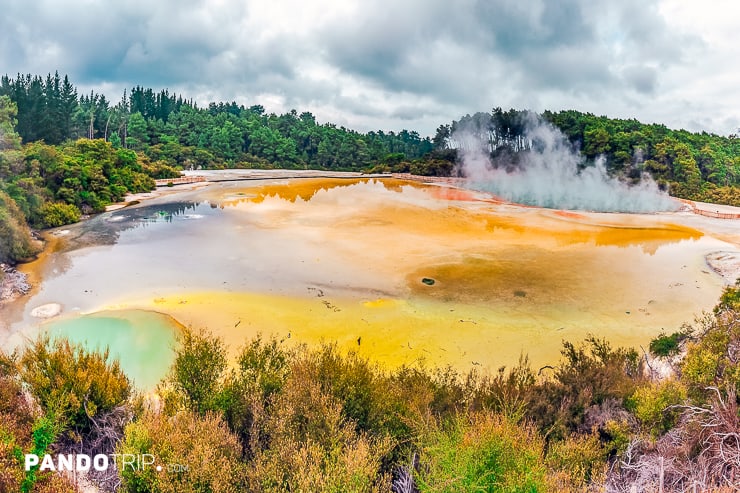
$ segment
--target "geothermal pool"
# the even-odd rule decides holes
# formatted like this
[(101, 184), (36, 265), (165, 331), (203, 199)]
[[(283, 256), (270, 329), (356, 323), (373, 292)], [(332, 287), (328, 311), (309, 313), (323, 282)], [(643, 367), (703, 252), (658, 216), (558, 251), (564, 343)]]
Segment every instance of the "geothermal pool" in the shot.
[[(589, 333), (605, 337), (615, 345), (644, 346), (663, 330), (670, 333), (716, 303), (725, 281), (707, 266), (704, 255), (719, 251), (737, 251), (737, 245), (692, 223), (693, 219), (678, 213), (644, 215), (568, 212), (496, 203), (489, 195), (391, 179), (353, 178), (308, 178), (304, 179), (271, 179), (222, 183), (157, 198), (53, 232), (51, 245), (39, 260), (22, 267), (38, 285), (32, 294), (0, 309), (3, 328), (0, 344), (11, 349), (41, 331), (64, 335), (96, 347), (108, 345), (140, 387), (150, 387), (163, 375), (172, 359), (174, 335), (181, 325), (209, 328), (235, 350), (254, 334), (275, 335), (287, 344), (335, 341), (386, 365), (450, 365), (462, 370), (513, 365), (524, 352), (536, 366), (556, 363), (563, 340), (580, 341)], [(59, 303), (61, 314), (48, 319), (36, 318), (34, 308)]]

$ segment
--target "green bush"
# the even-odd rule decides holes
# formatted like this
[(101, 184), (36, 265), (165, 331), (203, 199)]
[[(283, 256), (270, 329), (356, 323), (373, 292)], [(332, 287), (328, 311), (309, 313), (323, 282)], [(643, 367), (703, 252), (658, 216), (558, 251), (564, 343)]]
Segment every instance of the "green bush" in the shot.
[(655, 384), (651, 383), (638, 387), (628, 402), (628, 407), (633, 411), (645, 430), (655, 437), (665, 433), (673, 427), (680, 412), (678, 408), (671, 407), (684, 403), (687, 398), (687, 390), (679, 381), (671, 380), (666, 380)]
[(32, 238), (30, 230), (27, 225), (23, 214), (13, 199), (0, 189), (0, 262), (15, 262), (30, 257), (38, 252), (39, 248)]
[(687, 385), (693, 397), (701, 400), (701, 396), (706, 395), (706, 387), (716, 387), (724, 391), (733, 388), (740, 391), (740, 363), (737, 357), (737, 348), (740, 343), (740, 326), (737, 322), (738, 312), (733, 310), (721, 310), (714, 317), (708, 316), (701, 321), (701, 327), (696, 331), (699, 335), (696, 341), (688, 345), (686, 355), (682, 362), (680, 370), (682, 382)]
[(738, 279), (734, 287), (726, 287), (715, 310), (715, 314), (722, 310), (732, 310), (740, 313), (740, 279)]
[(47, 335), (36, 340), (25, 350), (20, 359), (20, 376), (29, 386), (32, 395), (37, 401), (46, 415), (51, 416), (65, 427), (73, 430), (82, 435), (91, 429), (90, 419), (100, 412), (106, 412), (125, 402), (131, 394), (132, 389), (128, 379), (121, 369), (117, 361), (110, 362), (108, 350), (101, 352), (89, 352), (81, 346), (73, 344), (66, 340), (51, 340)]
[[(230, 433), (224, 422), (218, 416), (208, 413), (203, 416), (186, 410), (172, 417), (148, 411), (137, 421), (126, 426), (124, 439), (119, 445), (117, 454), (152, 454), (156, 464), (163, 467), (159, 472), (152, 466), (135, 469), (128, 468), (121, 472), (123, 493), (157, 492), (162, 493), (191, 493), (212, 492), (235, 493), (247, 491), (243, 477), (244, 467), (240, 460), (240, 450), (236, 437)], [(172, 464), (178, 465), (180, 470), (173, 470)]]
[(614, 457), (623, 454), (627, 449), (634, 435), (635, 427), (633, 426), (631, 416), (624, 416), (607, 420), (602, 429), (596, 435), (600, 438), (603, 448), (607, 453), (607, 457)]
[(257, 336), (243, 347), (237, 359), (237, 367), (227, 376), (218, 400), (218, 408), (222, 410), (229, 427), (239, 438), (246, 453), (251, 455), (253, 447), (251, 441), (255, 416), (265, 412), (272, 404), (272, 398), (282, 390), (290, 374), (290, 365), (293, 353), (288, 351), (274, 338), (263, 342), (261, 336)]
[(423, 439), (416, 478), (419, 491), (423, 493), (492, 492), (535, 492), (552, 490), (543, 455), (544, 442), (535, 429), (527, 425), (517, 425), (502, 417), (487, 413), (457, 418), (448, 426), (440, 429)]
[[(536, 422), (542, 432), (555, 439), (563, 439), (583, 428), (586, 411), (610, 401), (616, 402), (618, 406), (622, 406), (624, 400), (631, 395), (642, 379), (641, 363), (635, 350), (619, 348), (614, 349), (604, 340), (591, 336), (578, 346), (568, 342), (563, 342), (563, 361), (556, 367), (552, 377), (548, 377), (531, 389), (528, 415)], [(604, 425), (611, 416), (603, 416), (600, 423)]]
[(222, 380), (227, 364), (225, 347), (222, 340), (206, 331), (194, 332), (190, 329), (184, 329), (178, 338), (178, 346), (175, 352), (175, 360), (173, 364), (169, 380), (175, 390), (182, 398), (186, 407), (202, 416), (206, 411), (215, 410), (218, 406), (219, 393), (221, 389)]
[(689, 334), (685, 331), (678, 331), (680, 332), (675, 332), (670, 335), (661, 334), (650, 342), (649, 349), (655, 355), (665, 357), (673, 355), (677, 353), (681, 342), (687, 338)]
[(305, 362), (307, 369), (317, 381), (323, 390), (338, 399), (341, 403), (344, 416), (356, 423), (358, 429), (368, 431), (381, 428), (384, 417), (384, 396), (382, 372), (365, 358), (361, 357), (354, 352), (344, 355), (340, 354), (336, 345), (323, 345), (320, 350), (309, 352), (308, 357)]
[(573, 435), (564, 440), (552, 442), (549, 447), (545, 463), (554, 470), (563, 472), (572, 484), (582, 488), (593, 482), (597, 483), (603, 480), (606, 472), (606, 451), (599, 439), (598, 435), (591, 434), (587, 435)]
[(494, 376), (484, 375), (476, 386), (476, 408), (482, 408), (489, 409), (506, 417), (516, 422), (522, 420), (527, 414), (531, 390), (535, 383), (535, 376), (532, 371), (527, 357), (521, 356), (518, 365), (508, 370), (504, 367), (499, 368)]
[(78, 222), (81, 216), (80, 210), (73, 204), (69, 204), (57, 202), (51, 202), (43, 205), (40, 212), (43, 227), (51, 228), (73, 223)]
[(276, 397), (270, 412), (257, 417), (258, 429), (263, 436), (258, 440), (262, 445), (261, 450), (256, 450), (248, 472), (250, 486), (249, 491), (264, 492), (304, 491), (309, 492), (373, 492), (378, 483), (387, 482), (381, 471), (384, 459), (391, 447), (391, 440), (386, 437), (376, 437), (356, 431), (354, 423), (343, 416), (342, 405), (336, 398), (321, 390), (319, 383), (305, 371), (311, 371), (299, 361), (293, 368), (290, 377), (280, 393)]

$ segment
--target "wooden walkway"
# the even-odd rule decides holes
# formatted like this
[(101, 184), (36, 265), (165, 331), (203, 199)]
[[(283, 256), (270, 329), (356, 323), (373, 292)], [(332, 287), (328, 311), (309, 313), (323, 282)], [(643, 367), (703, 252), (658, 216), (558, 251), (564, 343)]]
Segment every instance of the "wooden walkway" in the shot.
[(685, 204), (690, 208), (692, 212), (698, 215), (715, 218), (722, 219), (740, 219), (740, 213), (721, 212), (717, 210), (713, 211), (698, 207), (694, 201), (683, 199), (677, 198), (677, 200)]
[(155, 180), (156, 187), (167, 186), (171, 186), (194, 183), (203, 182), (207, 181), (204, 176), (187, 176), (183, 177), (164, 179), (159, 179)]
[(406, 173), (392, 173), (393, 178), (404, 180), (409, 180), (427, 183), (442, 183), (454, 186), (464, 186), (465, 182), (465, 178), (449, 177), (425, 176)]

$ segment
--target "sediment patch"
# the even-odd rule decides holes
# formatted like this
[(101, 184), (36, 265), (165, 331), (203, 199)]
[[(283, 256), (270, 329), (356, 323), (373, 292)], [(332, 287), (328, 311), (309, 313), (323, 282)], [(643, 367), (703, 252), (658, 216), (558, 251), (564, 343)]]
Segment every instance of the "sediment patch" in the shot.
[(28, 294), (31, 288), (27, 275), (6, 264), (0, 264), (0, 302), (13, 300), (23, 295)]
[(717, 252), (713, 252), (705, 256), (708, 266), (714, 271), (725, 279), (726, 283), (732, 285), (740, 278), (740, 253), (727, 251), (719, 251)]

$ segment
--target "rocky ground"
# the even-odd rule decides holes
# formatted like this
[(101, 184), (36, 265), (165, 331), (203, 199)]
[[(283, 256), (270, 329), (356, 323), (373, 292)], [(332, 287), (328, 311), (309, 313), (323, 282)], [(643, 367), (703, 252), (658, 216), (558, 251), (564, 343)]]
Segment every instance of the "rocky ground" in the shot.
[(706, 257), (707, 264), (716, 272), (724, 278), (727, 284), (732, 285), (740, 278), (740, 253), (731, 251), (721, 251), (708, 254)]
[(30, 291), (31, 287), (27, 279), (27, 275), (18, 271), (14, 267), (0, 262), (0, 302), (12, 300), (22, 295), (26, 294)]

